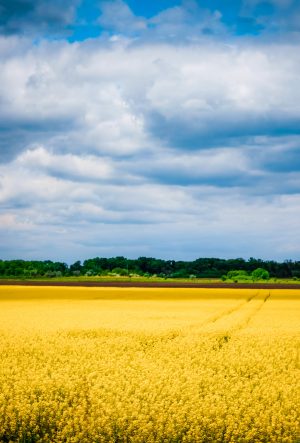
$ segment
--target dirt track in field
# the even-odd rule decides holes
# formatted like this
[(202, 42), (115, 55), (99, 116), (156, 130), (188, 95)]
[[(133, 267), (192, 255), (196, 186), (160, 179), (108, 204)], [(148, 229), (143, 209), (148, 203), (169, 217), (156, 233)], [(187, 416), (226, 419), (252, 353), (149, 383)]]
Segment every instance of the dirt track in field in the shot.
[(72, 281), (68, 282), (33, 280), (0, 280), (0, 285), (7, 285), (38, 286), (57, 286), (80, 287), (114, 287), (127, 288), (131, 287), (140, 288), (213, 288), (257, 289), (300, 289), (300, 284), (296, 284), (254, 283), (201, 283), (169, 282), (153, 282), (121, 281), (105, 281), (101, 282), (93, 281)]

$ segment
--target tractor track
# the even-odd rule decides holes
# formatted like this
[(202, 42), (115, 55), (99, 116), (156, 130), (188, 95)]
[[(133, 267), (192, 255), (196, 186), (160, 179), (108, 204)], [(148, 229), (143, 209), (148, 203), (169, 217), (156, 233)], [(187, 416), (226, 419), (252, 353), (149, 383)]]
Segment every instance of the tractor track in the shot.
[[(271, 296), (270, 290), (266, 294), (259, 290), (255, 294), (237, 305), (216, 315), (211, 317), (199, 324), (190, 325), (190, 330), (198, 330), (199, 333), (213, 333), (220, 334), (222, 345), (228, 343), (232, 336), (232, 335), (248, 326), (248, 325), (254, 318)], [(223, 342), (222, 336), (224, 340)]]

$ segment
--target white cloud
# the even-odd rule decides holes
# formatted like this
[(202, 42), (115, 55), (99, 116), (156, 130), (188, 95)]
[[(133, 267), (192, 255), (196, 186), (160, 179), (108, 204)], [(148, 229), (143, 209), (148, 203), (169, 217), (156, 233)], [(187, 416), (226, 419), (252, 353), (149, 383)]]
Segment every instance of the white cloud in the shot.
[(232, 117), (241, 112), (254, 112), (260, 115), (274, 110), (278, 112), (289, 111), (299, 117), (299, 93), (296, 84), (299, 79), (298, 71), (296, 67), (300, 65), (300, 58), (297, 47), (281, 47), (276, 46), (255, 48), (249, 47), (226, 47), (217, 45), (213, 47), (195, 47), (185, 48), (181, 51), (177, 49), (165, 51), (163, 58), (164, 62), (161, 68), (160, 73), (153, 85), (147, 92), (147, 97), (153, 109), (158, 111), (167, 117), (178, 117), (180, 113), (186, 113), (186, 118), (208, 116), (212, 113), (230, 113)]
[(91, 156), (79, 157), (73, 154), (55, 155), (49, 152), (43, 147), (36, 147), (38, 148), (27, 151), (19, 156), (15, 164), (20, 167), (35, 171), (45, 171), (59, 176), (61, 175), (66, 178), (83, 179), (90, 181), (93, 180), (104, 180), (113, 179), (114, 173), (112, 165), (109, 159), (95, 157)]
[[(8, 257), (19, 256), (32, 257), (44, 259), (49, 258), (71, 261), (77, 258), (85, 258), (97, 255), (128, 255), (132, 257), (140, 255), (154, 255), (166, 258), (186, 259), (201, 256), (259, 256), (265, 258), (278, 258), (282, 259), (297, 255), (296, 245), (300, 242), (298, 225), (300, 203), (299, 196), (280, 196), (267, 200), (263, 197), (257, 198), (247, 198), (238, 190), (231, 191), (217, 190), (213, 187), (193, 186), (187, 187), (160, 185), (145, 185), (138, 187), (122, 187), (84, 184), (79, 191), (62, 186), (49, 196), (45, 186), (38, 190), (35, 186), (44, 183), (41, 179), (37, 182), (33, 177), (31, 187), (27, 176), (26, 181), (25, 194), (32, 192), (33, 200), (28, 207), (11, 207), (6, 216), (2, 217), (0, 233), (3, 251), (7, 251)], [(45, 178), (44, 182), (53, 187), (56, 183)]]
[(168, 45), (123, 46), (118, 44), (107, 47), (90, 44), (45, 43), (40, 46), (27, 51), (22, 56), (13, 54), (3, 61), (0, 76), (0, 91), (1, 95), (0, 112), (1, 119), (14, 137), (20, 136), (19, 149), (25, 149), (32, 143), (48, 144), (55, 148), (73, 152), (80, 151), (113, 155), (131, 155), (144, 150), (154, 149), (159, 137), (172, 144), (176, 138), (195, 133), (196, 137), (208, 136), (212, 139), (216, 133), (222, 136), (227, 134), (238, 135), (249, 127), (253, 136), (257, 128), (257, 135), (272, 132), (272, 122), (284, 126), (287, 119), (296, 126), (300, 117), (300, 92), (298, 87), (300, 60), (298, 47), (274, 45), (254, 47), (250, 45), (230, 46), (219, 44), (185, 46), (180, 48)]
[(122, 0), (102, 1), (101, 11), (101, 15), (98, 21), (104, 29), (115, 33), (114, 37), (120, 35), (136, 37), (141, 37), (146, 40), (172, 40), (179, 38), (192, 41), (199, 40), (203, 35), (224, 34), (228, 31), (221, 21), (222, 14), (219, 10), (211, 11), (200, 7), (196, 1), (192, 0), (186, 1), (179, 5), (165, 9), (160, 12), (156, 15), (150, 18), (140, 17), (136, 16), (126, 3)]
[[(300, 92), (299, 87), (300, 57), (297, 45), (264, 44), (254, 46), (250, 41), (230, 46), (215, 42), (179, 46), (118, 41), (112, 42), (98, 40), (83, 43), (47, 42), (29, 48), (23, 40), (24, 49), (21, 55), (15, 40), (1, 38), (0, 43), (1, 62), (0, 79), (0, 140), (6, 162), (0, 166), (1, 242), (7, 254), (17, 254), (17, 240), (22, 243), (23, 253), (35, 257), (45, 248), (45, 259), (49, 251), (69, 259), (97, 254), (147, 254), (183, 258), (202, 255), (254, 255), (282, 257), (294, 250), (293, 241), (299, 241), (299, 226), (292, 221), (299, 219), (299, 180), (296, 168), (299, 136), (287, 136), (298, 131), (300, 116)], [(8, 224), (12, 233), (5, 237)], [(31, 248), (35, 238), (36, 246)]]
[(140, 31), (146, 29), (147, 26), (145, 18), (135, 16), (131, 10), (126, 3), (121, 0), (115, 0), (113, 1), (108, 1), (102, 2), (101, 7), (102, 13), (98, 21), (103, 27), (114, 30), (118, 32), (124, 32), (125, 34), (129, 34), (135, 31)]

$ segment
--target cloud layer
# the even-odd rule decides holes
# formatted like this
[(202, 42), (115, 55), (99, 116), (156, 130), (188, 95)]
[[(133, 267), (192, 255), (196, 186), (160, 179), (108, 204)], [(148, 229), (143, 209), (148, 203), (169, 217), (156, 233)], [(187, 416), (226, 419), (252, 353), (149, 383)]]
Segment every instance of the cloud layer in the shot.
[[(110, 30), (108, 35), (76, 43), (65, 40), (42, 39), (36, 45), (28, 35), (18, 36), (18, 29), (29, 29), (26, 19), (33, 26), (44, 15), (48, 27), (69, 23), (74, 13), (74, 2), (67, 3), (63, 15), (52, 21), (44, 2), (15, 2), (15, 8), (4, 2), (6, 30), (0, 38), (0, 232), (3, 258), (74, 259), (98, 255), (159, 256), (164, 258), (189, 259), (201, 256), (259, 256), (263, 258), (299, 258), (300, 178), (299, 144), (300, 140), (300, 60), (299, 43), (294, 39), (270, 41), (263, 39), (230, 37), (220, 13), (200, 8), (196, 3), (171, 8), (150, 18), (135, 15), (127, 5), (119, 1), (103, 4), (100, 25)], [(278, 2), (273, 8), (281, 8), (286, 18), (293, 3)], [(258, 7), (258, 3), (250, 0), (244, 4), (244, 14)], [(51, 7), (58, 10), (58, 0)]]

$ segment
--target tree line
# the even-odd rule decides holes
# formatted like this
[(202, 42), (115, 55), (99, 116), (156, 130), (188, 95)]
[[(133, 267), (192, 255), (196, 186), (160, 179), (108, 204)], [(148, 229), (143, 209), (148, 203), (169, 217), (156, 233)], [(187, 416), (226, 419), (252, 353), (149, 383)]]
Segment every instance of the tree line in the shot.
[(76, 261), (71, 265), (61, 262), (54, 262), (50, 260), (40, 261), (12, 260), (0, 260), (0, 278), (11, 277), (23, 278), (54, 277), (110, 275), (132, 276), (136, 275), (145, 277), (156, 276), (164, 278), (221, 278), (228, 275), (232, 271), (238, 271), (242, 273), (251, 275), (258, 267), (266, 270), (271, 278), (292, 278), (296, 279), (300, 278), (300, 261), (287, 260), (283, 262), (272, 261), (266, 261), (259, 259), (251, 258), (247, 260), (241, 258), (231, 259), (209, 258), (199, 258), (193, 261), (185, 261), (165, 260), (148, 257), (140, 257), (136, 259), (130, 259), (120, 256), (121, 257), (103, 258), (98, 257), (80, 261)]

